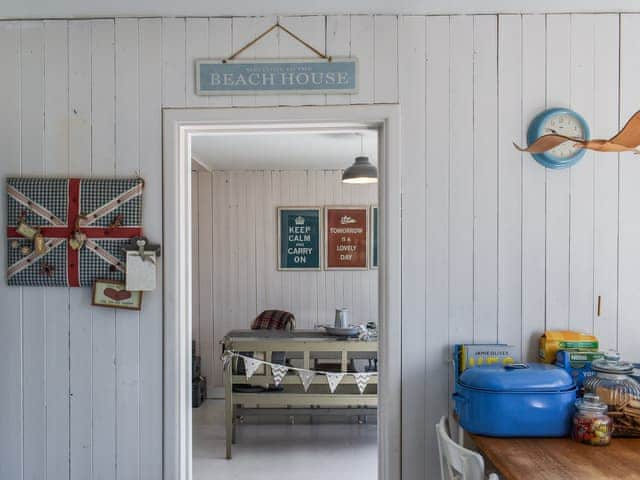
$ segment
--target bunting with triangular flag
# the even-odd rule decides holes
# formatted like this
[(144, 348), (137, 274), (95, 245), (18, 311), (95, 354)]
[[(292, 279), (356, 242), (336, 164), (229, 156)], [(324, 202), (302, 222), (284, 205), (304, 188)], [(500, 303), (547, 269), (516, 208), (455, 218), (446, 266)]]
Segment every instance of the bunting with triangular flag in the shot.
[(337, 387), (343, 378), (345, 374), (343, 373), (331, 373), (327, 372), (326, 374), (327, 380), (331, 393), (334, 393)]
[(245, 372), (248, 381), (251, 377), (257, 370), (263, 362), (250, 357), (243, 356), (245, 367)]
[(352, 374), (358, 387), (360, 394), (364, 394), (364, 392), (368, 383), (372, 376), (372, 373), (368, 372), (364, 373), (354, 373)]
[(271, 368), (275, 386), (279, 386), (282, 381), (284, 378), (288, 370), (288, 367), (278, 364), (271, 364)]
[(302, 384), (305, 392), (307, 392), (309, 387), (311, 384), (314, 378), (315, 374), (313, 371), (307, 370), (298, 370), (298, 374)]
[[(347, 373), (319, 371), (277, 364), (253, 358), (228, 350), (223, 353), (221, 359), (226, 369), (234, 356), (240, 358), (244, 361), (246, 377), (248, 381), (256, 372), (260, 366), (265, 365), (271, 368), (274, 383), (277, 387), (281, 384), (287, 373), (291, 370), (295, 371), (299, 377), (305, 392), (307, 392), (316, 375), (323, 375), (327, 378), (327, 382), (331, 393), (334, 393), (340, 383)], [(379, 374), (376, 372), (354, 372), (347, 375), (352, 375), (360, 393), (364, 394), (367, 386), (371, 379)]]
[(229, 351), (225, 351), (222, 356), (223, 370), (227, 368), (229, 365), (234, 355), (230, 352)]

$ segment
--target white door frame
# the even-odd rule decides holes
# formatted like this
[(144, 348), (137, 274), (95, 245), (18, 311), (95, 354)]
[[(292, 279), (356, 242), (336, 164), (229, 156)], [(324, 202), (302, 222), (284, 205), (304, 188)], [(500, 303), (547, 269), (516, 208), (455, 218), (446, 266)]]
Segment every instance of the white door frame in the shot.
[(379, 418), (378, 422), (379, 480), (397, 480), (401, 477), (401, 199), (400, 116), (398, 104), (378, 105), (275, 107), (192, 108), (163, 110), (163, 134), (164, 316), (164, 480), (191, 480), (192, 431), (191, 427), (191, 245), (190, 189), (191, 173), (190, 137), (211, 129), (268, 129), (303, 125), (311, 128), (329, 126), (363, 126), (379, 129), (379, 193), (380, 223), (383, 227), (380, 236), (379, 300), (380, 362)]

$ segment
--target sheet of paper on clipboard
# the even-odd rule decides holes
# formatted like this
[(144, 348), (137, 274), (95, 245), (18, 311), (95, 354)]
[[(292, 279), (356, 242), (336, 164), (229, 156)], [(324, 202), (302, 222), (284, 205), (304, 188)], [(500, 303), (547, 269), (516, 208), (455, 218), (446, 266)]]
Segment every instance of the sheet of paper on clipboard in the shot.
[(130, 250), (126, 252), (126, 290), (131, 291), (153, 291), (156, 287), (156, 272), (157, 259), (155, 251), (144, 251), (142, 255), (137, 251)]

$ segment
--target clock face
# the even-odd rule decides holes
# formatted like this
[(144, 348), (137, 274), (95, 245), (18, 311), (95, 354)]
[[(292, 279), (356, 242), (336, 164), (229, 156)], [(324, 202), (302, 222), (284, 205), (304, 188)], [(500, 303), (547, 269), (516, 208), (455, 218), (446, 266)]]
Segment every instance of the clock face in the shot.
[[(550, 116), (549, 116), (541, 126), (541, 135), (545, 135), (554, 133), (570, 137), (585, 139), (585, 134), (583, 125), (578, 117), (567, 111), (562, 111)], [(573, 157), (580, 149), (577, 144), (568, 141), (548, 151), (548, 153), (562, 159), (567, 159)]]
[[(588, 140), (590, 135), (588, 125), (579, 113), (566, 108), (553, 108), (540, 112), (530, 123), (527, 133), (527, 141), (529, 145), (533, 144), (539, 137), (554, 133), (568, 137)], [(579, 161), (585, 155), (585, 150), (571, 141), (566, 141), (552, 149), (544, 152), (531, 154), (534, 159), (544, 167), (552, 169), (562, 169), (570, 167)]]

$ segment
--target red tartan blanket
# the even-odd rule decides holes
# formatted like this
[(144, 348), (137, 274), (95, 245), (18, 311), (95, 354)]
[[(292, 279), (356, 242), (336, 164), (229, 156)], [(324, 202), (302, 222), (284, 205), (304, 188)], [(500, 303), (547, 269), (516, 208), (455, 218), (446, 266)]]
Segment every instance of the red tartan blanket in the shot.
[(284, 329), (293, 330), (295, 327), (295, 316), (290, 312), (279, 310), (265, 310), (255, 318), (250, 328), (256, 330), (265, 329), (286, 330)]

